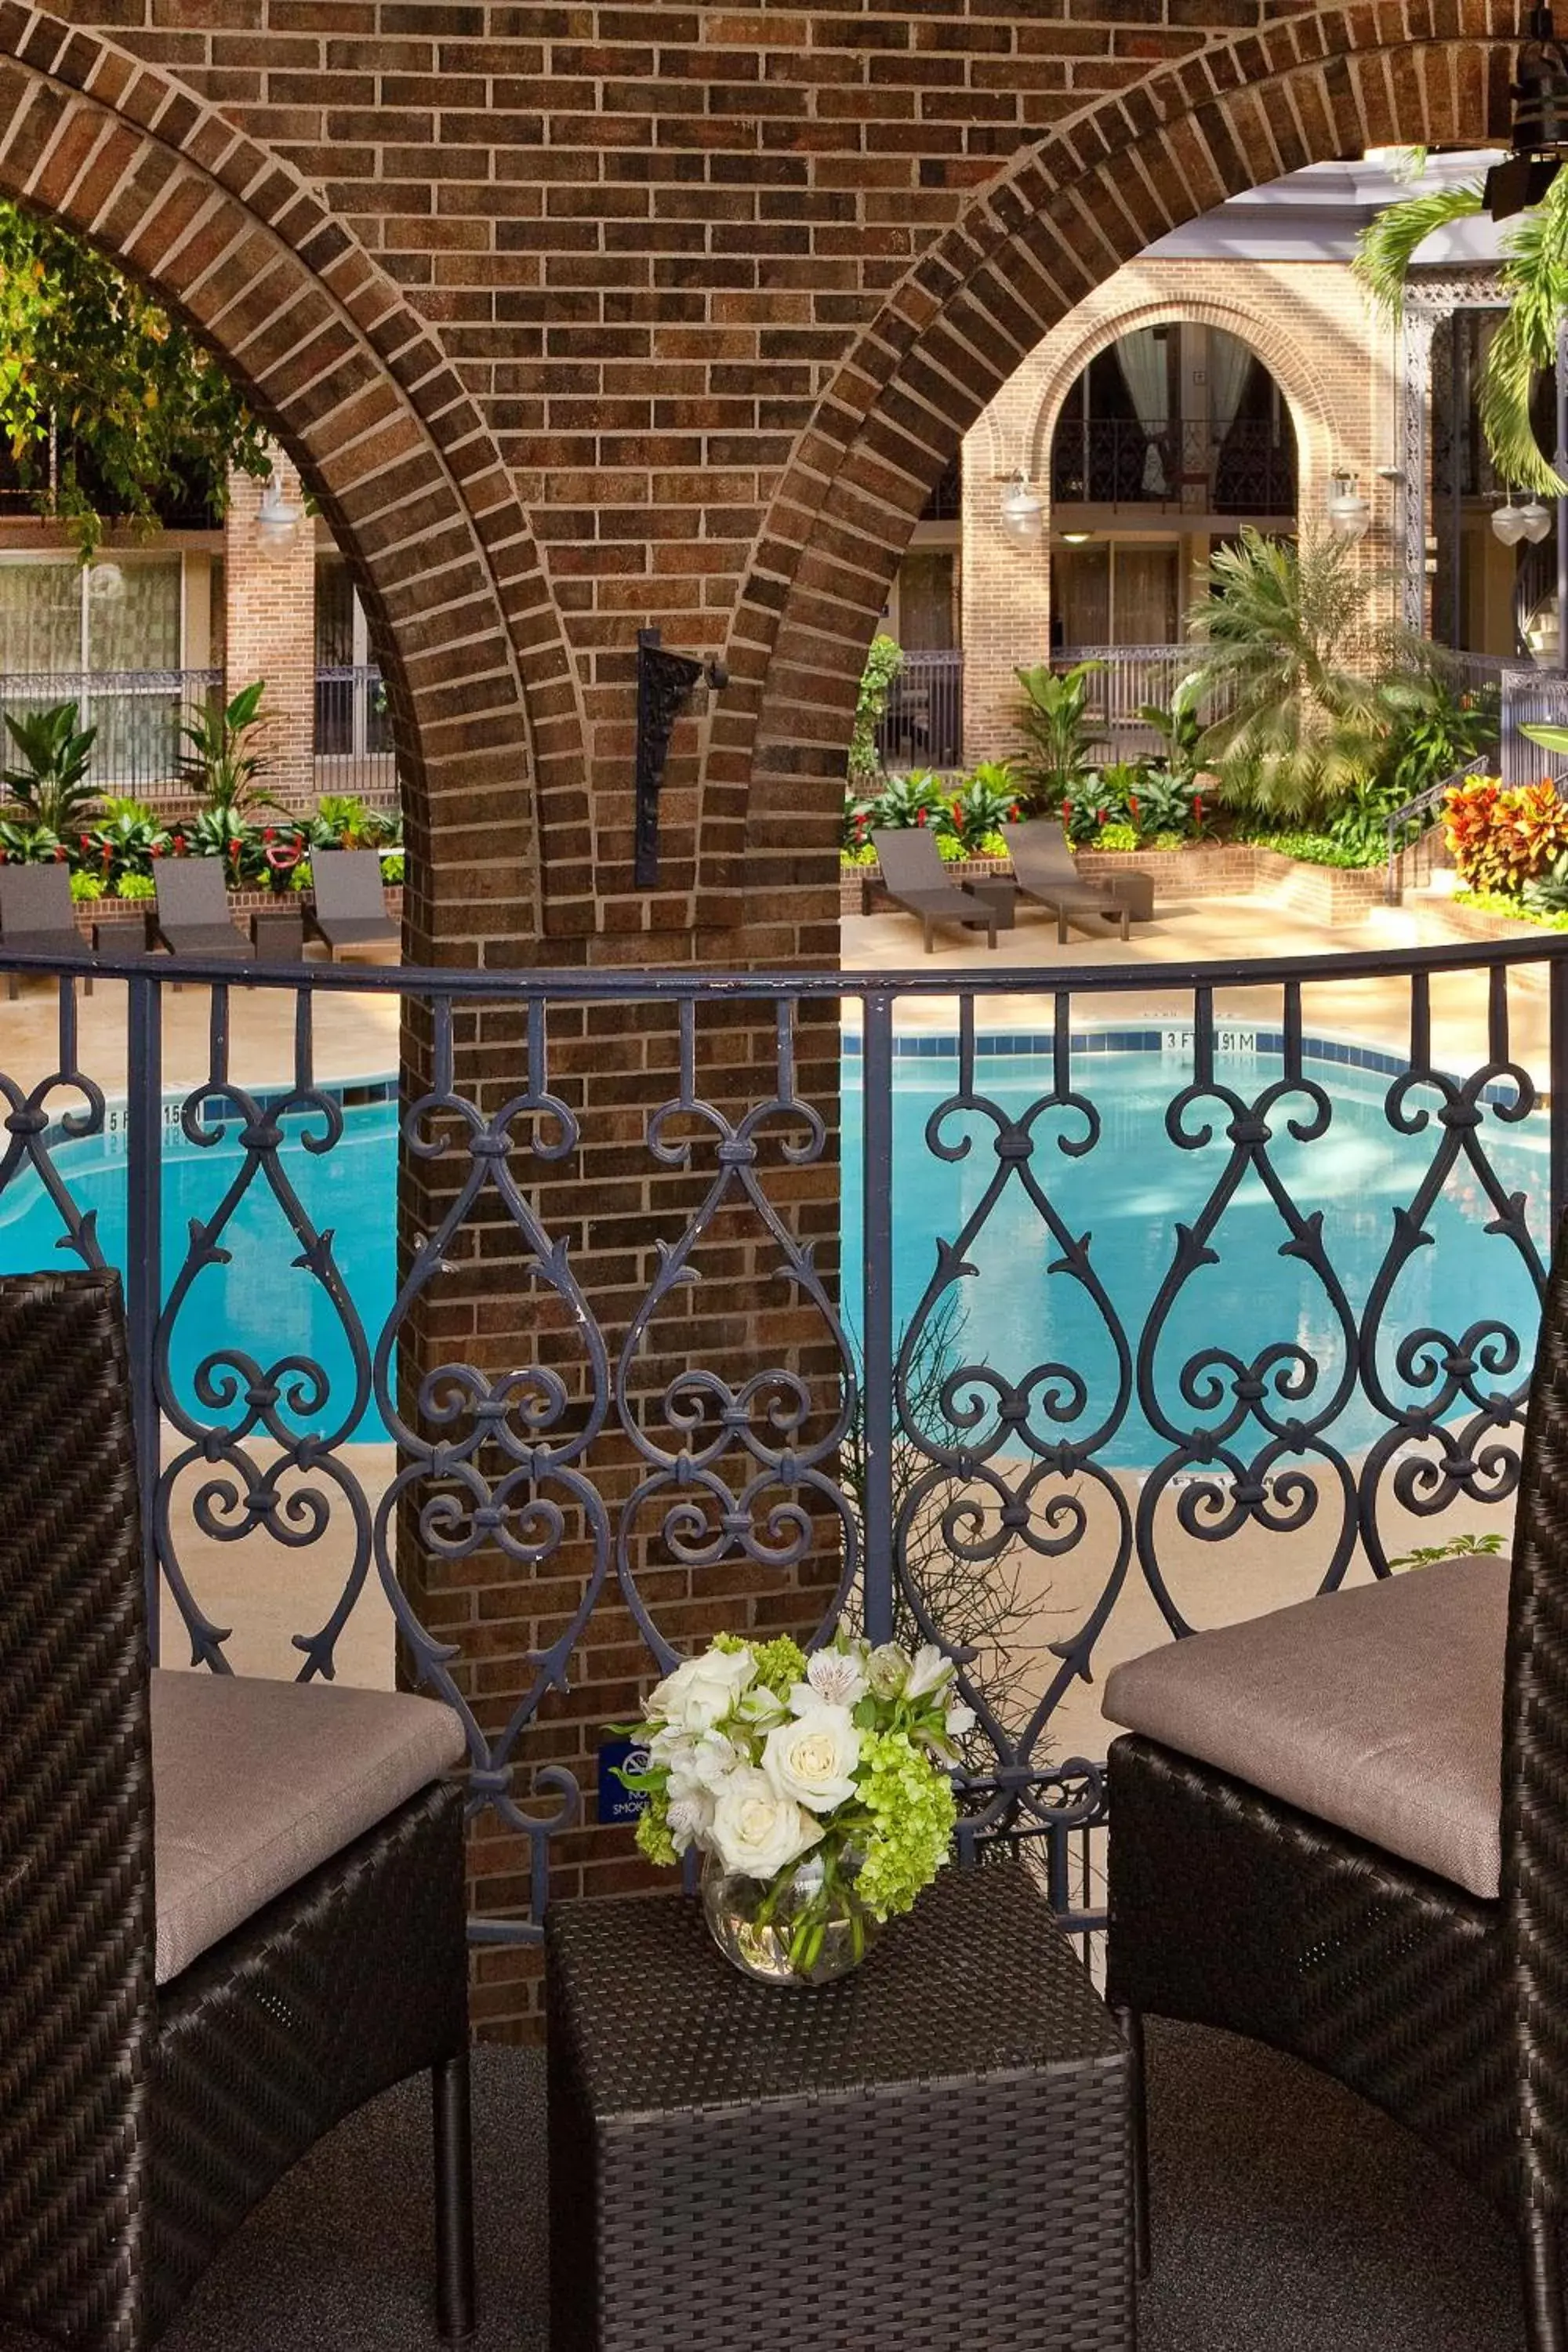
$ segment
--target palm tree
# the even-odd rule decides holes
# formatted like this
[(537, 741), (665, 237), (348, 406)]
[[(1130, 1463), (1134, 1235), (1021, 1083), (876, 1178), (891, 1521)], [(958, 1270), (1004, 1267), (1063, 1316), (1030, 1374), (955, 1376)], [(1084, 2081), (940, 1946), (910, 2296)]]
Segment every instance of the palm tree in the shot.
[(1204, 763), (1217, 772), (1222, 799), (1271, 815), (1293, 820), (1331, 809), (1372, 773), (1392, 716), (1389, 687), (1419, 660), (1418, 649), (1405, 633), (1374, 622), (1369, 607), (1380, 583), (1361, 568), (1353, 543), (1324, 533), (1292, 543), (1246, 528), (1237, 544), (1219, 550), (1197, 583), (1208, 594), (1194, 608), (1190, 630), (1201, 651), (1193, 688), (1197, 698), (1226, 714), (1208, 724), (1199, 744)]
[[(1506, 236), (1500, 279), (1510, 304), (1487, 356), (1479, 394), (1480, 424), (1496, 469), (1502, 481), (1552, 499), (1568, 493), (1568, 488), (1541, 448), (1531, 419), (1531, 400), (1538, 376), (1555, 366), (1560, 326), (1568, 311), (1568, 178), (1560, 174), (1540, 205), (1520, 216)], [(1484, 189), (1478, 184), (1416, 195), (1387, 208), (1362, 232), (1353, 266), (1360, 280), (1381, 308), (1397, 317), (1415, 253), (1436, 229), (1484, 211)]]

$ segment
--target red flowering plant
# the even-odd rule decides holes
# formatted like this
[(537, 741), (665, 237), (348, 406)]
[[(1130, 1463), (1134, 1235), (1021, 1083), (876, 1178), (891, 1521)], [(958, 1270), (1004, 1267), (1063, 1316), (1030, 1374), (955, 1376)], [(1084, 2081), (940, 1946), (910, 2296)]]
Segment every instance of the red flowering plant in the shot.
[(1009, 762), (981, 762), (950, 799), (941, 826), (964, 856), (994, 855), (1005, 846), (997, 840), (1003, 824), (1016, 821), (1018, 803)]

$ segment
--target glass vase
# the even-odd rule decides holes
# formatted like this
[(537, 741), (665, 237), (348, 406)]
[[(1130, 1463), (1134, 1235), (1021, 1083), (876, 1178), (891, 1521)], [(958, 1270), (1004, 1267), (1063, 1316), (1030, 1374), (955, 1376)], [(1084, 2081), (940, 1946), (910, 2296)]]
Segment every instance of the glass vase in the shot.
[(705, 1856), (700, 1887), (705, 1921), (721, 1951), (741, 1973), (777, 1987), (820, 1986), (847, 1973), (860, 1963), (879, 1934), (881, 1924), (859, 1900), (855, 1887), (860, 1857), (849, 1852), (837, 1858), (830, 1881), (819, 1857), (812, 1856), (775, 1880), (765, 1881), (727, 1872), (716, 1853)]

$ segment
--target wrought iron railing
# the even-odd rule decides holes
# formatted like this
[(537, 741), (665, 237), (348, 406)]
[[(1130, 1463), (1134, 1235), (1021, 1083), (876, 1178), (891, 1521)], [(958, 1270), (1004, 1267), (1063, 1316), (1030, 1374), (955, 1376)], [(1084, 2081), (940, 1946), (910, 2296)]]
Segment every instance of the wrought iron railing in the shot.
[[(179, 790), (181, 729), (221, 691), (223, 680), (219, 669), (175, 669), (138, 671), (17, 672), (0, 674), (0, 718), (20, 718), (53, 707), (75, 701), (80, 725), (97, 729), (88, 778), (100, 795), (126, 795), (153, 802)], [(5, 747), (8, 759), (13, 748), (7, 733)]]
[(316, 671), (314, 741), (317, 787), (321, 792), (357, 795), (374, 803), (393, 804), (398, 793), (390, 718), (381, 673), (372, 666), (320, 666)]
[[(327, 1673), (379, 1595), (418, 1675), (465, 1722), (476, 1805), (528, 1844), (531, 1896), (476, 1925), (490, 1941), (533, 1937), (558, 1843), (575, 1828), (592, 1767), (538, 1746), (588, 1652), (608, 1644), (621, 1687), (667, 1664), (723, 1596), (814, 1561), (814, 1618), (854, 1606), (874, 1635), (912, 1625), (952, 1648), (979, 1721), (963, 1777), (963, 1841), (1035, 1839), (1063, 1914), (1091, 1929), (1104, 1739), (1089, 1679), (1157, 1637), (1376, 1574), (1421, 1541), (1509, 1521), (1548, 1233), (1568, 1191), (1568, 940), (1201, 965), (953, 973), (562, 974), (251, 968), (239, 992), (229, 967), (100, 959), (90, 1006), (45, 959), (0, 954), (55, 1014), (0, 1026), (0, 1266), (116, 1260), (126, 1271), (151, 1587), (199, 1659), (222, 1671), (232, 1645), (211, 1581), (236, 1555), (258, 1594), (271, 1549), (320, 1562), (318, 1589), (290, 1653), (301, 1677)], [(363, 1067), (373, 995), (424, 1044), (429, 1076), (402, 1096)], [(459, 1079), (460, 1055), (493, 1021), (483, 1099)], [(834, 1276), (830, 1175), (842, 1133), (842, 1283)], [(605, 1221), (601, 1292), (579, 1247), (591, 1219)], [(437, 1614), (421, 1618), (408, 1559), (429, 1562)], [(482, 1259), (484, 1318), (457, 1313)], [(568, 1227), (549, 1204), (580, 1180)]]
[(1146, 427), (1133, 419), (1066, 419), (1058, 428), (1052, 451), (1052, 499), (1058, 504), (1157, 506), (1237, 516), (1281, 517), (1294, 515), (1297, 500), (1297, 467), (1293, 436), (1288, 424), (1277, 428), (1269, 419), (1238, 419), (1221, 441), (1209, 425), (1176, 422)]
[(1385, 821), (1386, 854), (1385, 897), (1389, 904), (1398, 904), (1406, 887), (1415, 887), (1430, 877), (1434, 865), (1433, 836), (1441, 820), (1445, 802), (1449, 792), (1469, 781), (1495, 771), (1495, 754), (1481, 753), (1461, 769), (1425, 790), (1392, 813)]
[[(161, 808), (188, 800), (189, 788), (182, 780), (183, 725), (225, 692), (224, 673), (217, 667), (136, 671), (37, 672), (0, 674), (0, 717), (18, 717), (74, 700), (81, 724), (97, 728), (89, 779), (100, 795), (128, 795)], [(398, 789), (390, 721), (381, 675), (373, 666), (321, 667), (316, 677), (314, 729), (317, 791), (355, 794), (381, 806), (395, 805)]]
[(957, 768), (963, 758), (963, 656), (961, 651), (907, 651), (890, 689), (884, 716), (876, 731), (879, 753), (884, 766), (948, 770)]

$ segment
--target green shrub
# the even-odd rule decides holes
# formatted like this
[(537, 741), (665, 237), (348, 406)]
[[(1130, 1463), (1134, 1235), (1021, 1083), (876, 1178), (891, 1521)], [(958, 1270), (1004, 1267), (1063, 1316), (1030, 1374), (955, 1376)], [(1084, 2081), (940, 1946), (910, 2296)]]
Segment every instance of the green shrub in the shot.
[(402, 887), (405, 877), (405, 863), (404, 855), (400, 852), (393, 855), (384, 855), (382, 861), (382, 880), (384, 887)]
[(952, 833), (944, 831), (937, 834), (936, 837), (939, 855), (943, 864), (953, 864), (963, 861), (969, 854), (961, 839)]
[(1137, 828), (1130, 823), (1114, 822), (1102, 826), (1094, 845), (1100, 850), (1129, 854), (1140, 846), (1140, 837)]
[(97, 901), (105, 895), (104, 883), (98, 874), (90, 870), (83, 869), (71, 873), (69, 879), (69, 888), (72, 900), (78, 903)]
[(1455, 903), (1491, 914), (1531, 923), (1551, 930), (1568, 930), (1568, 912), (1548, 913), (1538, 911), (1521, 898), (1493, 890), (1462, 890), (1455, 894)]
[(873, 845), (868, 840), (854, 847), (840, 850), (840, 863), (842, 867), (851, 869), (864, 868), (877, 864), (877, 853)]
[(1309, 831), (1273, 832), (1253, 829), (1239, 836), (1251, 841), (1257, 845), (1300, 862), (1340, 870), (1361, 870), (1383, 862), (1381, 856), (1370, 857), (1337, 840), (1332, 834)]
[(121, 875), (111, 891), (111, 896), (124, 901), (148, 901), (155, 898), (155, 883), (151, 876), (134, 872), (128, 872)]
[(1017, 791), (1009, 762), (983, 762), (948, 801), (940, 823), (941, 832), (960, 841), (966, 855), (979, 855), (981, 842), (994, 834), (998, 826), (1020, 814)]
[(870, 823), (873, 827), (886, 829), (909, 829), (921, 824), (936, 829), (948, 816), (948, 793), (941, 778), (932, 771), (916, 771), (889, 777), (871, 807)]
[(877, 729), (885, 715), (891, 688), (903, 664), (903, 651), (890, 636), (879, 634), (871, 644), (858, 693), (857, 707), (848, 751), (848, 779), (851, 789), (865, 794), (875, 792), (882, 772), (876, 742)]

